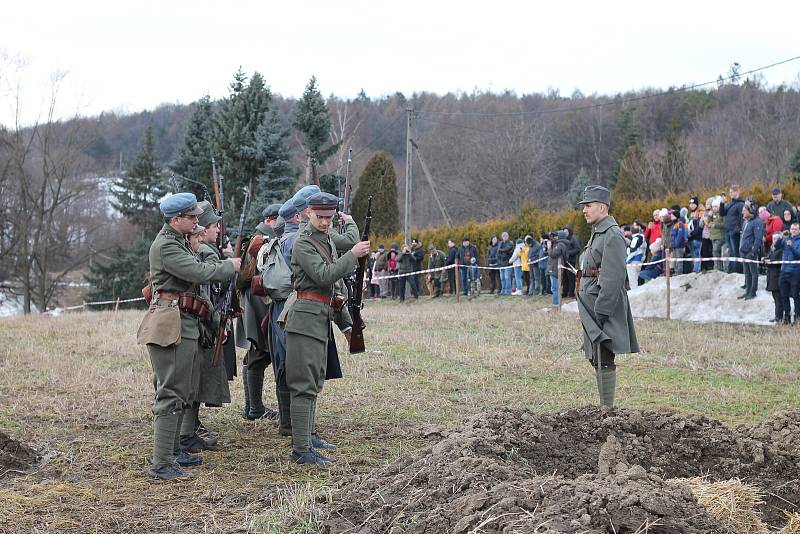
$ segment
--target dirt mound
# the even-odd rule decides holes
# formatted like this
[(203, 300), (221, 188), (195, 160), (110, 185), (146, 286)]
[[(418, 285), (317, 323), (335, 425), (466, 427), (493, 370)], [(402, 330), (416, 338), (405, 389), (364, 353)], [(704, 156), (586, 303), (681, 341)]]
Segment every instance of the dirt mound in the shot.
[(800, 413), (787, 414), (770, 423), (732, 430), (709, 418), (661, 412), (586, 407), (555, 414), (536, 414), (527, 411), (503, 410), (472, 418), (458, 432), (442, 432), (442, 440), (394, 463), (359, 478), (346, 487), (330, 522), (331, 532), (469, 532), (473, 530), (490, 532), (625, 532), (694, 533), (728, 532), (698, 504), (687, 487), (666, 479), (705, 476), (712, 481), (740, 478), (769, 492), (762, 512), (766, 522), (778, 526), (786, 521), (782, 510), (793, 511), (800, 497), (795, 476), (800, 466), (800, 451), (784, 431), (800, 426)]
[(39, 458), (36, 452), (26, 445), (9, 437), (9, 436), (0, 431), (0, 478), (13, 473), (26, 470), (35, 465)]

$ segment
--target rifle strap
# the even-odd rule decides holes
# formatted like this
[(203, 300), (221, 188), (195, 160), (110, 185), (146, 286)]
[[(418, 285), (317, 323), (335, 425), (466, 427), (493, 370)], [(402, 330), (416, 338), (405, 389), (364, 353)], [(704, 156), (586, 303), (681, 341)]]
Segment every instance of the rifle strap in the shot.
[[(309, 241), (320, 254), (327, 265), (331, 265), (334, 261), (331, 253), (323, 242), (314, 236), (309, 233), (301, 233), (298, 239), (304, 237), (308, 238)], [(333, 246), (329, 240), (328, 245), (333, 251)], [(294, 284), (294, 279), (293, 281), (293, 285), (296, 291), (297, 287)], [(335, 286), (333, 289), (335, 293)]]

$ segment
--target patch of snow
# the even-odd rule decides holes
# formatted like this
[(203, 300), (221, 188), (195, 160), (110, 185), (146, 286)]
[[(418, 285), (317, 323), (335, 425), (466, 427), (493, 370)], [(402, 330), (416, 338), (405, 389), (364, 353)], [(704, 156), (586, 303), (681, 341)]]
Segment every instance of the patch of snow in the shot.
[(7, 317), (21, 314), (23, 307), (21, 302), (16, 297), (0, 292), (0, 317)]
[[(670, 286), (671, 318), (681, 320), (706, 323), (713, 322), (722, 322), (742, 324), (771, 325), (770, 321), (774, 316), (774, 305), (771, 293), (766, 291), (766, 276), (759, 276), (759, 288), (755, 299), (746, 301), (736, 298), (743, 295), (744, 275), (713, 270), (705, 272), (670, 276)], [(666, 278), (662, 276), (635, 288), (628, 292), (632, 313), (635, 318), (656, 317), (664, 318), (666, 313)], [(561, 308), (565, 311), (577, 313), (577, 302), (570, 302)]]

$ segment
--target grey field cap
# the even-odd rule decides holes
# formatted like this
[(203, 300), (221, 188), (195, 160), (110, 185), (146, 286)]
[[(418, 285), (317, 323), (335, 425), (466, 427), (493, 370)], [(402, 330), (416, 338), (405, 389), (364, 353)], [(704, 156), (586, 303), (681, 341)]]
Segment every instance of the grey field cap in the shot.
[(579, 204), (585, 204), (593, 202), (599, 202), (610, 206), (611, 196), (611, 192), (605, 187), (598, 185), (588, 185), (583, 192), (583, 197)]

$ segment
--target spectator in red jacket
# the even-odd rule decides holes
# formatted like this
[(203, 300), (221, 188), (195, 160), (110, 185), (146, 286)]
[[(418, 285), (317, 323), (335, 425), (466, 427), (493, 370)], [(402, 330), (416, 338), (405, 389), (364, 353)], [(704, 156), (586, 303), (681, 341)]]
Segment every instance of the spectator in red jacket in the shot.
[(648, 224), (645, 230), (644, 235), (646, 242), (650, 245), (657, 239), (662, 236), (662, 222), (660, 216), (660, 210), (657, 209), (653, 212), (652, 219)]
[(768, 251), (772, 245), (773, 234), (780, 233), (783, 227), (783, 221), (780, 216), (770, 213), (766, 208), (762, 207), (759, 210), (759, 217), (765, 225), (765, 236), (766, 250)]

